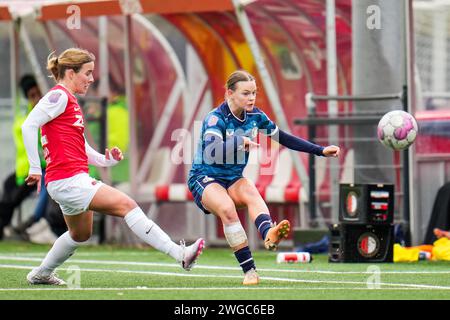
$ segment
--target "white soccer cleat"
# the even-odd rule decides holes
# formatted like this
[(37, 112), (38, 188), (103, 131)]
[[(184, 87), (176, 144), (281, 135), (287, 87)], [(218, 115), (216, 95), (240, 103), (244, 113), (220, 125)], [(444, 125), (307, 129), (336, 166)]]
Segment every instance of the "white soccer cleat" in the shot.
[(58, 277), (56, 273), (54, 272), (47, 276), (42, 276), (44, 275), (39, 274), (39, 268), (35, 268), (30, 272), (28, 273), (27, 278), (28, 283), (34, 285), (42, 284), (51, 285), (56, 285), (61, 286), (66, 285), (66, 282)]
[(181, 261), (181, 267), (187, 271), (190, 271), (196, 262), (197, 258), (199, 257), (202, 252), (205, 245), (205, 240), (201, 238), (195, 241), (196, 242), (191, 245), (187, 247), (186, 246), (184, 240), (180, 240), (180, 244), (183, 250), (183, 257)]

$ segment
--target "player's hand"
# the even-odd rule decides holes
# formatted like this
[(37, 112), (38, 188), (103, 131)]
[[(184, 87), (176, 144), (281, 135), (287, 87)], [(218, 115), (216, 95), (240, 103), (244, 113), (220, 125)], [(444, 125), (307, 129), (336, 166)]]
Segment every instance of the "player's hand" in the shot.
[(41, 181), (42, 175), (34, 174), (30, 174), (25, 180), (25, 181), (28, 186), (32, 186), (36, 184), (37, 184), (37, 194), (39, 194), (41, 189)]
[(105, 156), (106, 160), (110, 160), (111, 156), (114, 160), (118, 161), (120, 161), (123, 159), (123, 155), (121, 150), (117, 147), (114, 147), (109, 151), (106, 147), (105, 152)]
[(340, 152), (340, 148), (337, 146), (332, 145), (325, 147), (325, 149), (323, 151), (323, 155), (327, 157), (338, 157)]
[(259, 145), (259, 144), (253, 141), (249, 138), (247, 137), (243, 137), (244, 141), (244, 149), (247, 153), (250, 149), (250, 148), (254, 147), (258, 147)]

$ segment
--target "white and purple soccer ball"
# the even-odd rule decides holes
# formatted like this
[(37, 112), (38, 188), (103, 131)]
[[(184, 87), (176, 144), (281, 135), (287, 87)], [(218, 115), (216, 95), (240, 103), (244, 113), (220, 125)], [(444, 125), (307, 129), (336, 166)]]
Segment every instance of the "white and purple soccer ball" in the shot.
[(396, 110), (386, 113), (379, 122), (377, 130), (377, 135), (380, 142), (385, 146), (394, 150), (401, 150), (407, 148), (415, 141), (418, 131), (418, 126), (414, 117), (410, 114), (401, 110)]

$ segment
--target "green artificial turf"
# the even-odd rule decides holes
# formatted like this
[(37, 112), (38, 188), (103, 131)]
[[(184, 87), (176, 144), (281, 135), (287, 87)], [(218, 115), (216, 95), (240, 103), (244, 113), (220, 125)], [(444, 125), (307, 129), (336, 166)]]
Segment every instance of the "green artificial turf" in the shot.
[(91, 300), (134, 300), (138, 299), (161, 300), (305, 300), (313, 299), (326, 300), (344, 300), (443, 299), (450, 300), (450, 262), (440, 262), (422, 261), (415, 263), (381, 263), (377, 264), (337, 263), (329, 263), (327, 255), (314, 255), (313, 262), (306, 264), (276, 264), (276, 252), (260, 251), (254, 252), (254, 257), (261, 280), (258, 286), (245, 287), (241, 285), (243, 276), (230, 249), (206, 248), (195, 267), (189, 272), (185, 271), (169, 257), (150, 248), (146, 249), (129, 248), (99, 245), (81, 247), (71, 258), (58, 268), (58, 275), (69, 283), (68, 287), (59, 287), (40, 285), (29, 285), (26, 281), (26, 275), (33, 267), (38, 265), (50, 247), (19, 242), (0, 242), (0, 299), (5, 300), (52, 299)]

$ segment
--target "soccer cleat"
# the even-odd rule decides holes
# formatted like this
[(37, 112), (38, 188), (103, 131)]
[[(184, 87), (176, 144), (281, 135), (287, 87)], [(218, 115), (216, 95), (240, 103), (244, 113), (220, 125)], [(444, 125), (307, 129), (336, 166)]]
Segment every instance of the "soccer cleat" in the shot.
[(290, 230), (290, 224), (288, 220), (284, 220), (280, 222), (280, 223), (276, 225), (276, 223), (271, 224), (272, 227), (268, 230), (264, 243), (266, 249), (274, 251), (277, 250), (279, 244), (281, 240), (288, 237), (288, 234)]
[(180, 244), (183, 250), (183, 258), (181, 261), (182, 268), (189, 272), (196, 262), (197, 259), (202, 253), (205, 243), (204, 239), (200, 238), (196, 241), (196, 242), (191, 245), (187, 247), (186, 247), (184, 239), (180, 241)]
[(28, 283), (31, 284), (35, 285), (39, 284), (56, 285), (61, 286), (66, 285), (66, 282), (58, 277), (56, 273), (54, 272), (47, 276), (40, 275), (38, 271), (40, 270), (38, 268), (34, 268), (31, 272), (28, 273), (27, 278)]
[(245, 285), (257, 285), (259, 282), (259, 277), (255, 269), (253, 268), (252, 268), (244, 274), (244, 279), (242, 284)]
[(443, 230), (438, 228), (435, 228), (433, 231), (436, 237), (439, 239), (444, 237), (450, 239), (450, 232), (448, 231)]

